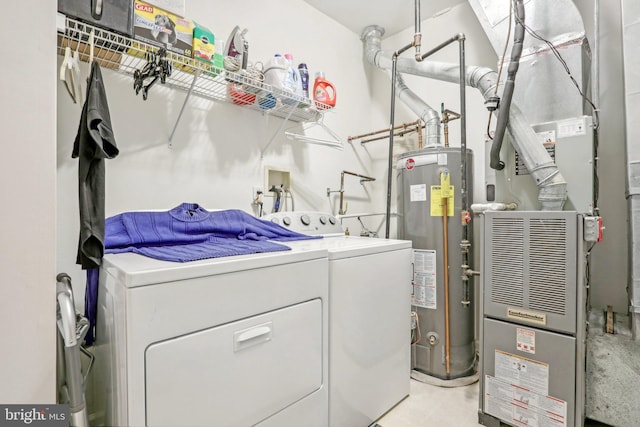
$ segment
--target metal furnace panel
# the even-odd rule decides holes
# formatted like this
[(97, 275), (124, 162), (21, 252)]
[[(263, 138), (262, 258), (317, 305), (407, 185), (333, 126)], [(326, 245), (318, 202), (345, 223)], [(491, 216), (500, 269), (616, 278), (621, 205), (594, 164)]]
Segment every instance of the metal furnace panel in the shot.
[(577, 237), (578, 217), (576, 212), (561, 211), (505, 212), (485, 212), (485, 232), (483, 266), (484, 298), (484, 315), (509, 321), (574, 334), (576, 330), (577, 288)]
[(481, 410), (513, 426), (530, 425), (567, 427), (575, 425), (576, 365), (576, 339), (573, 337), (526, 326), (485, 318), (483, 322), (484, 334), (482, 353)]

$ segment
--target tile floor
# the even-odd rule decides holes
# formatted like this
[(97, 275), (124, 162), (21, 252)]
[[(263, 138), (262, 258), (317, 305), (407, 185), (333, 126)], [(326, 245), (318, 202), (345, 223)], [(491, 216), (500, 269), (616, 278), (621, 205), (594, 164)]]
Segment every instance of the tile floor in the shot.
[(454, 388), (443, 388), (430, 385), (411, 379), (410, 388), (410, 395), (379, 420), (378, 424), (382, 427), (419, 427), (423, 426), (452, 427), (477, 427), (478, 391), (478, 383), (467, 386)]
[[(478, 383), (467, 386), (454, 388), (443, 388), (430, 385), (411, 379), (410, 388), (410, 396), (401, 402), (378, 421), (379, 427), (424, 427), (428, 426), (439, 427), (477, 427), (481, 425), (477, 423), (478, 398)], [(585, 427), (608, 426), (591, 420), (586, 420)]]

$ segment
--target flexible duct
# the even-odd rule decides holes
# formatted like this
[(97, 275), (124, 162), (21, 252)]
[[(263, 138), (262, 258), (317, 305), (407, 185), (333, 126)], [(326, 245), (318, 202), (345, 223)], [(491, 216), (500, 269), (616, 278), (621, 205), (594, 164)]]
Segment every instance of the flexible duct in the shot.
[(515, 5), (515, 18), (516, 24), (514, 34), (514, 43), (512, 49), (511, 59), (508, 66), (508, 72), (503, 91), (500, 110), (497, 119), (497, 123), (490, 153), (490, 167), (497, 170), (502, 170), (505, 164), (500, 159), (500, 152), (509, 117), (509, 113), (515, 85), (515, 79), (519, 65), (520, 58), (522, 53), (525, 33), (524, 23), (525, 15), (523, 0), (516, 0)]
[[(561, 210), (566, 200), (566, 182), (548, 153), (516, 104), (512, 103), (509, 113), (508, 129), (514, 147), (519, 153), (539, 190), (538, 198), (542, 210)], [(417, 62), (412, 59), (399, 59), (397, 61), (397, 68), (399, 72), (455, 83), (460, 81), (458, 64), (445, 63), (432, 61)], [(368, 26), (363, 32), (361, 37), (364, 42), (364, 53), (367, 61), (381, 69), (390, 69), (392, 65), (391, 60), (392, 53), (381, 50), (381, 37), (385, 30), (378, 26)], [(466, 66), (466, 84), (479, 90), (486, 100), (494, 94), (497, 83), (497, 73), (489, 68), (476, 66)]]

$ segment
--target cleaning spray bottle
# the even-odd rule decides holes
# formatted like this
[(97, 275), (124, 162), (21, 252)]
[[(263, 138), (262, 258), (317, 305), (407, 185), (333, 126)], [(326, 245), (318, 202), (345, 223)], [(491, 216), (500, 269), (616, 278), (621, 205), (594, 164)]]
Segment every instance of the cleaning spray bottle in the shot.
[(325, 79), (324, 72), (317, 72), (314, 84), (313, 95), (316, 102), (316, 107), (319, 109), (326, 109), (334, 107), (336, 103), (336, 91), (334, 85)]

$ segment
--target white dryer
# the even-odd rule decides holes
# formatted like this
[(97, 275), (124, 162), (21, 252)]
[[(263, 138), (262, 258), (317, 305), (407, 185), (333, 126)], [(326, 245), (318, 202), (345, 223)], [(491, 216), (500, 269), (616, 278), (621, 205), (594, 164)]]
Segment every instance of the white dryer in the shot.
[(272, 427), (327, 426), (328, 338), (328, 274), (326, 249), (299, 247), (289, 251), (227, 257), (184, 263), (161, 261), (130, 253), (105, 255), (100, 275), (96, 346), (96, 368), (91, 377), (103, 406), (94, 422), (112, 426), (251, 426)]
[(329, 214), (314, 212), (280, 212), (263, 217), (295, 231), (311, 235), (324, 235), (325, 239), (290, 242), (285, 244), (295, 249), (320, 249), (328, 251), (329, 291), (329, 427), (367, 427), (409, 394), (410, 372), (411, 283), (412, 277), (411, 242), (407, 241), (350, 236), (346, 236), (338, 220)]

